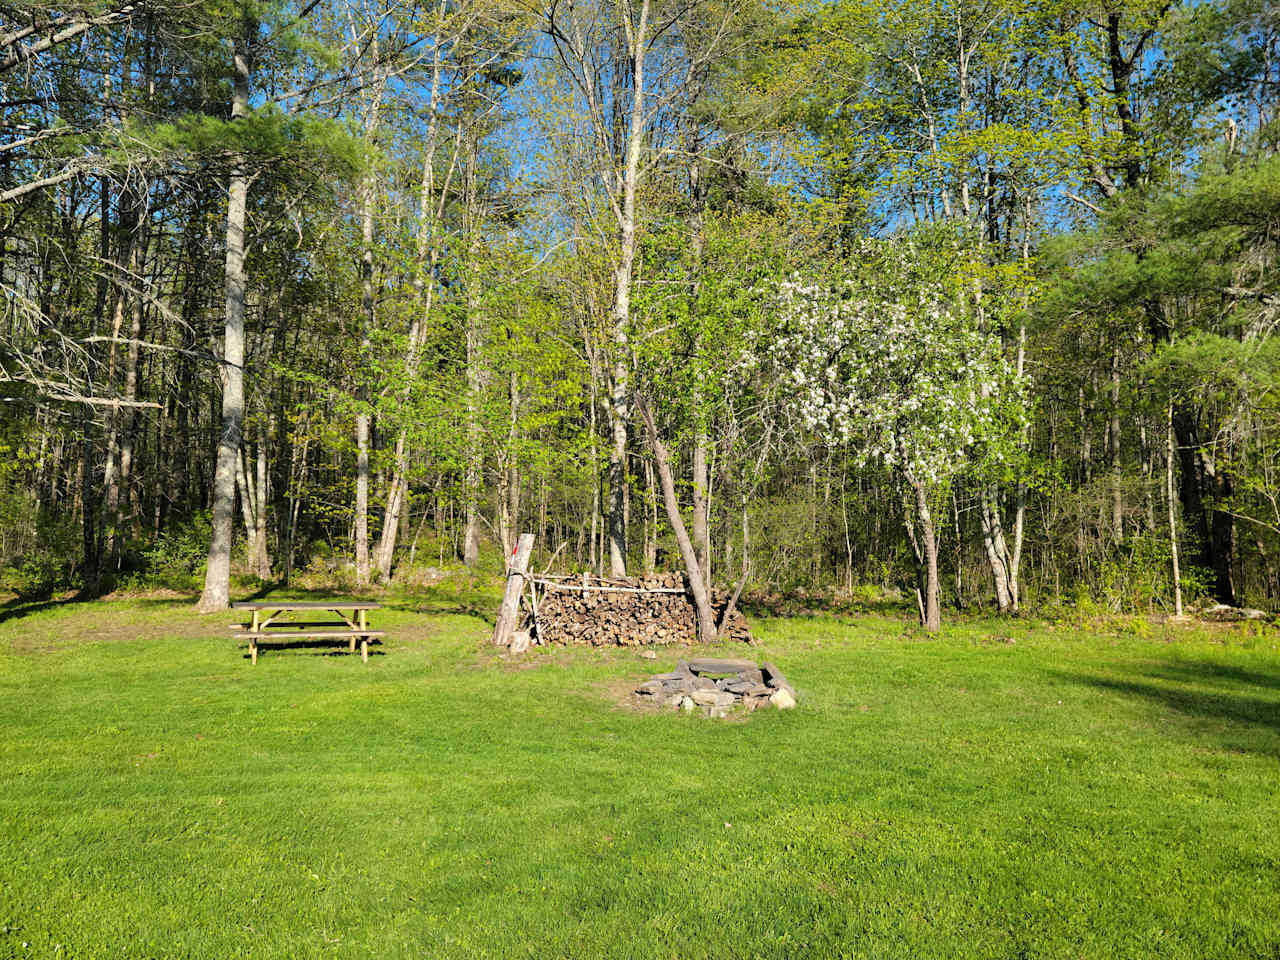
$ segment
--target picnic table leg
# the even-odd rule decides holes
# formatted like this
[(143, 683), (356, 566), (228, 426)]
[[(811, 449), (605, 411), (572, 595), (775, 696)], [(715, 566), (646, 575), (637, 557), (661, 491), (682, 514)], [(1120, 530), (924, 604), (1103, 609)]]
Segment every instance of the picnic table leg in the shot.
[[(256, 635), (255, 637), (250, 637), (249, 646), (251, 661), (251, 665), (256, 665), (258, 651)], [(256, 634), (259, 630), (259, 610), (252, 610), (251, 625), (251, 632)]]
[[(362, 632), (361, 637), (361, 648), (362, 662), (368, 663), (368, 637), (367, 633)], [(361, 608), (359, 615), (360, 631), (367, 631), (367, 611)], [(354, 653), (354, 637), (352, 643), (352, 653)]]

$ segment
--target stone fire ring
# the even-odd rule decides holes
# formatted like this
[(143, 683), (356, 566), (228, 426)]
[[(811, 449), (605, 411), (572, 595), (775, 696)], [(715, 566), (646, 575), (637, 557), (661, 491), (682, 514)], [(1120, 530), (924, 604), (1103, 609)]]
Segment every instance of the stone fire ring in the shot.
[(792, 709), (796, 703), (796, 692), (777, 667), (768, 662), (758, 664), (752, 661), (727, 659), (701, 658), (688, 661), (680, 660), (673, 671), (653, 676), (638, 686), (634, 692), (642, 700), (649, 700), (664, 707), (689, 713), (700, 708), (704, 714), (714, 717), (725, 717), (734, 707), (742, 706), (748, 711), (770, 706), (779, 709)]

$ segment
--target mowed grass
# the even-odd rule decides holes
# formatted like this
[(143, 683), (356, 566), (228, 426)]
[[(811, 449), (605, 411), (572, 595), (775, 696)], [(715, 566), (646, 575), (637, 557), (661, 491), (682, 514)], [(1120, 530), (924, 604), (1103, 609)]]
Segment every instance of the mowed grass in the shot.
[(101, 958), (522, 957), (1280, 958), (1280, 660), (1276, 635), (1180, 632), (1143, 639), (997, 621), (950, 626), (930, 640), (890, 618), (758, 621), (761, 646), (750, 656), (776, 661), (800, 692), (799, 708), (726, 721), (637, 710), (624, 702), (634, 682), (675, 662), (675, 649), (650, 662), (631, 650), (549, 650), (509, 663), (485, 648), (489, 625), (439, 599), (398, 601), (374, 620), (389, 635), (368, 662), (309, 649), (264, 652), (255, 669), (228, 636), (229, 616), (198, 618), (187, 603), (143, 600), (55, 606), (0, 621), (0, 956)]

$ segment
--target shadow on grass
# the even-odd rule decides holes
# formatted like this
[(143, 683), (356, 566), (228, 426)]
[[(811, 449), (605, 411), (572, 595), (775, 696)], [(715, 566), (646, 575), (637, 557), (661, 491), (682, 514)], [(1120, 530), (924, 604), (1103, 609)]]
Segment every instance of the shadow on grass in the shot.
[[(272, 641), (260, 642), (258, 646), (259, 656), (293, 650), (321, 650), (323, 656), (344, 657), (360, 657), (359, 647), (353, 654), (345, 643), (322, 639), (299, 639), (299, 640), (279, 642)], [(369, 656), (387, 656), (386, 650), (375, 649), (382, 646), (382, 641), (373, 638), (369, 643)], [(250, 659), (247, 645), (243, 645), (239, 648), (244, 651), (242, 658), (246, 660)]]
[[(1237, 668), (1207, 663), (1172, 665), (1148, 671), (1139, 678), (1131, 679), (1072, 673), (1055, 673), (1063, 680), (1130, 698), (1139, 699), (1194, 720), (1224, 721), (1238, 726), (1244, 730), (1280, 736), (1280, 698), (1259, 695), (1259, 688), (1265, 691), (1280, 689), (1280, 682), (1276, 677)], [(1260, 752), (1280, 756), (1280, 741)], [(1206, 684), (1217, 688), (1206, 690)], [(1237, 689), (1225, 688), (1227, 683)]]
[(36, 600), (21, 598), (15, 598), (0, 605), (0, 624), (9, 620), (18, 619), (48, 610), (62, 607), (71, 604), (88, 603), (88, 600), (78, 597), (66, 597), (68, 598)]
[(1210, 662), (1196, 663), (1184, 662), (1162, 665), (1145, 673), (1152, 679), (1189, 683), (1212, 683), (1220, 685), (1230, 685), (1249, 686), (1280, 691), (1280, 669), (1269, 672)]

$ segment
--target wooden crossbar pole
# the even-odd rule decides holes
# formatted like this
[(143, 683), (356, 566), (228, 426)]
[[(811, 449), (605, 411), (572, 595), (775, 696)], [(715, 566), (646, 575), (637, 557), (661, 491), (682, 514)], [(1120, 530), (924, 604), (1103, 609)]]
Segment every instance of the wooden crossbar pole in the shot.
[(642, 594), (684, 594), (688, 592), (685, 588), (658, 588), (624, 587), (589, 585), (585, 586), (570, 585), (552, 582), (536, 576), (533, 582), (552, 590), (583, 592), (612, 592)]

